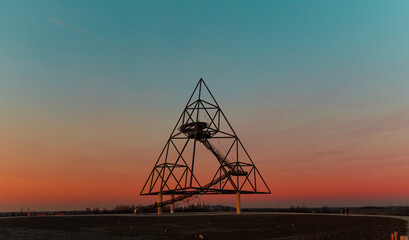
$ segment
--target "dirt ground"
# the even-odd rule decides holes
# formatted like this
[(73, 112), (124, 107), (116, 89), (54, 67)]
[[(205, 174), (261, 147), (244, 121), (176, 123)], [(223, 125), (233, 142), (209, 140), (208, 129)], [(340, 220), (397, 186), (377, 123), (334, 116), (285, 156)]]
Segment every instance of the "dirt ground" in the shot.
[(279, 239), (283, 240), (298, 239), (326, 239), (337, 240), (346, 239), (350, 240), (355, 239), (379, 240), (390, 239), (390, 234), (395, 231), (402, 233), (407, 232), (405, 221), (400, 219), (377, 217), (366, 217), (318, 215), (250, 214), (244, 214), (240, 216), (226, 214), (228, 215), (149, 216), (132, 216), (128, 215), (122, 216), (76, 216), (30, 217), (0, 219), (0, 239), (138, 239), (220, 239), (224, 240), (231, 239)]

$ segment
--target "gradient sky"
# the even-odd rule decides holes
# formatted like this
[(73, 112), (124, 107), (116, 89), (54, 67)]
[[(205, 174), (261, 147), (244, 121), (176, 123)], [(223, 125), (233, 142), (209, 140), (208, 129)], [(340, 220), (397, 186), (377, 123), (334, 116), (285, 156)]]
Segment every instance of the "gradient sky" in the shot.
[[(0, 1), (0, 212), (29, 207), (36, 210), (81, 209), (88, 207), (111, 207), (120, 203), (147, 204), (157, 199), (138, 195), (197, 81), (202, 77), (210, 88), (272, 190), (272, 195), (243, 196), (243, 207), (287, 207), (291, 205), (322, 206), (408, 205), (409, 199), (409, 1), (113, 1), (6, 1)], [(234, 196), (204, 197), (208, 203), (234, 205)]]

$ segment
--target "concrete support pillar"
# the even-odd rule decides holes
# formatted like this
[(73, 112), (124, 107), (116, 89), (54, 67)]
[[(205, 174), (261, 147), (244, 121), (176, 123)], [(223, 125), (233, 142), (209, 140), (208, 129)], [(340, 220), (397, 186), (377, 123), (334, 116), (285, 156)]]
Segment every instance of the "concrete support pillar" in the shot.
[(162, 213), (162, 195), (160, 192), (158, 195), (158, 215), (161, 215)]
[(237, 215), (241, 214), (241, 203), (240, 196), (240, 192), (236, 192), (236, 214), (239, 214)]
[(174, 195), (171, 195), (171, 201), (170, 208), (170, 212), (172, 215), (175, 211), (174, 210)]

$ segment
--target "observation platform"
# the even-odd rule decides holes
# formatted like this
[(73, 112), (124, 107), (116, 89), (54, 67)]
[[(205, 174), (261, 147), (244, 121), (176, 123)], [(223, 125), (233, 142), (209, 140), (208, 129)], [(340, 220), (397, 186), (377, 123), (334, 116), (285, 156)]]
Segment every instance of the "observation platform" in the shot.
[(206, 139), (210, 138), (219, 131), (216, 130), (211, 128), (210, 128), (208, 123), (204, 122), (190, 122), (192, 123), (187, 123), (180, 126), (179, 130), (190, 138), (192, 138), (198, 140)]

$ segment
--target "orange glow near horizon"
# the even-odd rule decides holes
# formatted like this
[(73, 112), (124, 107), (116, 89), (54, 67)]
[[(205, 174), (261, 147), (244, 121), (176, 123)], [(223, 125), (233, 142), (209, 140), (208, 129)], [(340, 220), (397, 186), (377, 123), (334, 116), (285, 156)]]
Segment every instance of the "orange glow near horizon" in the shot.
[[(81, 210), (87, 207), (104, 207), (111, 208), (117, 204), (145, 204), (156, 201), (156, 197), (139, 196), (140, 191), (156, 159), (153, 155), (148, 154), (150, 148), (146, 153), (139, 156), (152, 160), (142, 162), (124, 158), (118, 165), (115, 161), (99, 165), (95, 159), (89, 163), (83, 162), (78, 165), (72, 165), (68, 162), (42, 168), (15, 166), (10, 165), (2, 170), (0, 177), (0, 189), (2, 193), (1, 204), (4, 208), (0, 211), (18, 210), (23, 207), (40, 210), (77, 209)], [(285, 162), (278, 164), (271, 163), (267, 165), (265, 161), (254, 160), (264, 178), (272, 191), (272, 195), (263, 195), (243, 196), (243, 207), (286, 207), (293, 205), (317, 206), (334, 204), (339, 205), (343, 203), (361, 205), (366, 203), (381, 204), (403, 204), (400, 200), (409, 198), (409, 181), (403, 181), (403, 177), (409, 170), (403, 166), (386, 165), (381, 168), (335, 168), (323, 165), (321, 169), (312, 169), (308, 166), (292, 167)], [(229, 195), (224, 196), (216, 195), (203, 197), (205, 201), (214, 204), (233, 204), (234, 197)], [(258, 156), (261, 160), (267, 158)]]

